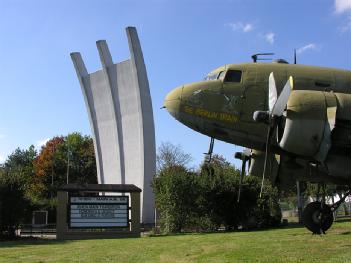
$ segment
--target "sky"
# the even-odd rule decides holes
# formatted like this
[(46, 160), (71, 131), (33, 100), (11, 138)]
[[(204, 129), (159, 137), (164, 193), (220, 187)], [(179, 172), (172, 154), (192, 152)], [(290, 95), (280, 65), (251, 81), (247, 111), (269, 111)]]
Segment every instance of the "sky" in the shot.
[[(162, 142), (169, 142), (178, 145), (193, 156), (192, 166), (197, 166), (203, 159), (209, 145), (210, 138), (193, 131), (175, 120), (162, 108), (164, 98), (169, 91), (182, 84), (199, 81), (211, 70), (225, 64), (249, 62), (252, 54), (263, 52), (275, 52), (274, 58), (284, 58), (292, 63), (294, 47), (297, 51), (298, 63), (312, 65), (350, 69), (351, 48), (351, 0), (219, 0), (139, 0), (0, 0), (0, 163), (18, 147), (24, 149), (33, 144), (38, 148), (50, 138), (74, 132), (91, 135), (88, 117), (80, 87), (70, 56), (71, 52), (80, 51), (89, 73), (99, 70), (101, 66), (95, 42), (101, 39), (106, 39), (115, 63), (130, 58), (125, 30), (126, 26), (136, 26), (140, 40), (148, 74), (154, 114), (157, 146)], [(224, 155), (230, 162), (240, 165), (233, 157), (234, 152), (242, 150), (238, 146), (216, 141), (213, 152)]]

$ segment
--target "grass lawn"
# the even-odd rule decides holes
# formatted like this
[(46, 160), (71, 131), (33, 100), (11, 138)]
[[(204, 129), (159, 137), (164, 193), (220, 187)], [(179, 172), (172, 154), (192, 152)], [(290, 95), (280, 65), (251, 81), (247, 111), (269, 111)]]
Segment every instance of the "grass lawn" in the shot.
[(351, 262), (351, 221), (335, 222), (326, 235), (318, 236), (310, 234), (305, 228), (293, 226), (284, 228), (260, 231), (204, 234), (183, 234), (172, 236), (147, 237), (130, 239), (112, 239), (75, 241), (31, 240), (0, 242), (0, 262), (299, 262)]

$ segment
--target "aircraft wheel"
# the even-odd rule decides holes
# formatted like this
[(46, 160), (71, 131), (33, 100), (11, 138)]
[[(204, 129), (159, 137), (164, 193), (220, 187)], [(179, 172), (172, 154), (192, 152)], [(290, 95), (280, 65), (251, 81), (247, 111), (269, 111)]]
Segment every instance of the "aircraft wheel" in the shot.
[(303, 211), (303, 213), (302, 217), (305, 227), (315, 234), (320, 234), (324, 233), (330, 228), (333, 223), (333, 214), (329, 205), (325, 204), (323, 204), (323, 209), (321, 206), (321, 202), (317, 201), (308, 204)]

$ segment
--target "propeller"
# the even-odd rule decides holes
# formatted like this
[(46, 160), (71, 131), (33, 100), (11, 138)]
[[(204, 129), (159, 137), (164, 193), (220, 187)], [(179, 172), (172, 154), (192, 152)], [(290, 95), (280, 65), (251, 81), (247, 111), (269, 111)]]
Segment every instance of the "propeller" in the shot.
[(287, 104), (291, 91), (293, 87), (293, 78), (290, 76), (282, 90), (278, 98), (277, 93), (276, 85), (273, 72), (271, 72), (269, 76), (269, 95), (268, 93), (269, 102), (268, 100), (269, 111), (255, 111), (253, 116), (254, 120), (258, 122), (262, 122), (268, 124), (268, 127), (266, 141), (265, 157), (261, 187), (260, 196), (261, 197), (264, 185), (264, 182), (267, 164), (269, 152), (269, 144), (271, 140), (272, 135), (274, 132), (278, 123), (277, 121), (283, 114)]

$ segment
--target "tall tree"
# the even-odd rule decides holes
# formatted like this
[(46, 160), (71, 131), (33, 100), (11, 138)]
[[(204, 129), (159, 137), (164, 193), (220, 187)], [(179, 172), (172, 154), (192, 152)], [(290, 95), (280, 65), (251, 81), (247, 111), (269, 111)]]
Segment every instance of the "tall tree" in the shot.
[(32, 144), (27, 150), (22, 150), (18, 148), (11, 154), (8, 157), (3, 166), (3, 168), (9, 180), (10, 180), (16, 176), (21, 180), (24, 191), (30, 182), (34, 174), (33, 163), (37, 155), (37, 152)]
[(31, 210), (30, 197), (27, 193), (28, 190), (34, 175), (33, 166), (33, 161), (37, 154), (33, 145), (27, 150), (16, 149), (7, 159), (4, 165), (0, 169), (0, 236), (5, 235), (8, 237), (15, 237), (15, 229), (22, 223), (29, 222), (31, 215)]
[(184, 152), (180, 145), (175, 145), (169, 142), (162, 142), (158, 149), (156, 158), (157, 170), (159, 172), (163, 169), (169, 168), (172, 167), (185, 167), (189, 165), (189, 164), (192, 160), (192, 158), (190, 154)]
[(61, 155), (62, 154), (61, 158), (65, 159), (66, 167), (66, 181), (70, 183), (97, 183), (97, 177), (95, 157), (93, 141), (91, 137), (87, 136), (83, 136), (78, 133), (72, 133), (65, 137), (65, 142), (60, 150)]
[(33, 163), (34, 165), (35, 177), (31, 186), (32, 195), (36, 201), (42, 201), (54, 198), (57, 187), (63, 184), (62, 178), (64, 174), (65, 170), (65, 164), (63, 158), (58, 158), (59, 156), (60, 145), (64, 143), (64, 137), (60, 136), (61, 137), (55, 137), (49, 140), (41, 149), (40, 153), (34, 161)]
[(47, 142), (42, 148), (39, 155), (34, 162), (34, 168), (36, 176), (36, 183), (33, 188), (41, 198), (51, 199), (56, 196), (57, 189), (61, 186), (67, 183), (97, 183), (96, 167), (93, 142), (89, 136), (83, 136), (78, 133), (73, 133), (63, 137), (55, 137)]

